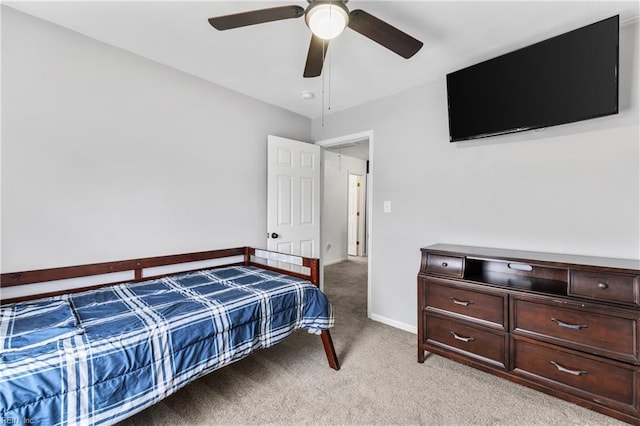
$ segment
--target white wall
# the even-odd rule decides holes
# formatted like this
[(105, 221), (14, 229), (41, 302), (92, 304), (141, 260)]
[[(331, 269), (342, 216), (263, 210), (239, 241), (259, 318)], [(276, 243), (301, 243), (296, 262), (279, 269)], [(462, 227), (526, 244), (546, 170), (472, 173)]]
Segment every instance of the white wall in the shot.
[[(640, 174), (638, 84), (638, 23), (620, 29), (620, 115), (472, 142), (448, 143), (445, 79), (402, 94), (325, 117), (325, 124), (292, 114), (2, 6), (2, 272), (246, 245), (263, 245), (266, 226), (266, 134), (274, 134), (299, 140), (320, 140), (374, 130), (373, 189), (372, 315), (415, 328), (415, 287), (421, 246), (442, 242), (634, 258), (640, 258)], [(383, 200), (393, 201), (392, 213), (382, 214)]]
[[(315, 141), (373, 130), (375, 155), (369, 168), (373, 178), (371, 218), (373, 222), (371, 260), (372, 265), (371, 316), (410, 329), (415, 329), (416, 281), (421, 247), (437, 242), (640, 259), (640, 146), (638, 90), (638, 22), (620, 29), (620, 111), (618, 115), (544, 129), (461, 143), (449, 143), (448, 135), (445, 75), (439, 81), (388, 98), (325, 117), (325, 125), (314, 119), (312, 134)], [(392, 200), (392, 213), (383, 213), (383, 200)]]
[(366, 161), (325, 150), (323, 154), (324, 164), (323, 168), (324, 178), (322, 216), (322, 239), (323, 261), (325, 265), (334, 263), (347, 258), (348, 247), (347, 243), (348, 229), (348, 174), (366, 175)]
[(310, 140), (310, 120), (239, 94), (3, 6), (2, 23), (2, 272), (43, 268), (246, 245), (264, 246), (266, 242), (266, 138), (269, 133), (300, 140)]

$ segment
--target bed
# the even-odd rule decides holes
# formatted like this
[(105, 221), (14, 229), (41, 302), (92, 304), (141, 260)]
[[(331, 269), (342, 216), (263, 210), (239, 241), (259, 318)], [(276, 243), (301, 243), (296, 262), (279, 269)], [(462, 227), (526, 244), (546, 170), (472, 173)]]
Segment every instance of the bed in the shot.
[[(133, 273), (132, 279), (121, 282), (97, 284), (62, 291), (29, 295), (2, 301), (0, 323), (0, 417), (2, 424), (112, 424), (136, 413), (166, 397), (199, 377), (247, 356), (257, 350), (275, 345), (300, 328), (320, 335), (330, 368), (340, 369), (329, 331), (334, 322), (330, 303), (318, 287), (318, 260), (243, 247), (239, 248), (42, 270), (2, 274), (3, 288), (99, 277), (109, 278), (124, 273)], [(181, 272), (165, 272), (177, 265)], [(215, 265), (202, 267), (204, 261)]]

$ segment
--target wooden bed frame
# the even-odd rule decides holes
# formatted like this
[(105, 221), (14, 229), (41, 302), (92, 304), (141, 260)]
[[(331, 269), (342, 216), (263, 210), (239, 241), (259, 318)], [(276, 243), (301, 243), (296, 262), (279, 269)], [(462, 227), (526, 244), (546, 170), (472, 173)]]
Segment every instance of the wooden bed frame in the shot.
[[(19, 286), (86, 277), (98, 276), (124, 272), (133, 272), (133, 279), (106, 282), (95, 285), (73, 288), (57, 291), (27, 295), (0, 300), (0, 304), (11, 303), (64, 294), (73, 293), (126, 282), (137, 282), (166, 276), (181, 272), (208, 269), (226, 266), (238, 265), (253, 266), (305, 279), (319, 287), (319, 260), (317, 259), (279, 253), (247, 247), (235, 248), (126, 260), (26, 271), (5, 273), (1, 274), (0, 287)], [(210, 261), (220, 259), (221, 263), (214, 266), (181, 269), (177, 271), (155, 275), (146, 275), (144, 271), (150, 268), (176, 266), (194, 262)], [(336, 370), (340, 369), (339, 363), (329, 330), (322, 330), (321, 335), (323, 345), (330, 367)], [(291, 271), (261, 263), (269, 260), (308, 268), (309, 273)], [(225, 263), (226, 258), (230, 263)], [(242, 261), (238, 260), (242, 255)]]

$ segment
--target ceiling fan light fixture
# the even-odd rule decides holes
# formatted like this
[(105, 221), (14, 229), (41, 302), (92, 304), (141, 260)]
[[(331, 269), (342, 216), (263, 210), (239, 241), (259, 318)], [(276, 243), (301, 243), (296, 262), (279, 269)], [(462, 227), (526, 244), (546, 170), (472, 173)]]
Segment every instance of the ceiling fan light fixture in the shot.
[(345, 29), (349, 22), (349, 14), (343, 2), (333, 2), (319, 3), (312, 6), (305, 15), (305, 21), (307, 25), (316, 36), (325, 40), (330, 40), (336, 37)]

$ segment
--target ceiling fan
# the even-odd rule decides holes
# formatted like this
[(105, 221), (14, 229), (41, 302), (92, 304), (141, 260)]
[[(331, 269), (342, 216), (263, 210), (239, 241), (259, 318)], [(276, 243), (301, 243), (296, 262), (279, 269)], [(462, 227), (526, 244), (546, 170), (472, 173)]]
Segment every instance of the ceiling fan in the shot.
[(419, 51), (423, 43), (391, 25), (362, 10), (357, 9), (350, 12), (346, 6), (347, 0), (308, 0), (309, 4), (306, 9), (297, 5), (281, 6), (209, 18), (208, 22), (218, 30), (225, 30), (263, 23), (300, 17), (304, 15), (306, 24), (312, 30), (312, 35), (303, 76), (307, 78), (320, 76), (329, 41), (339, 35), (346, 26), (407, 59)]

